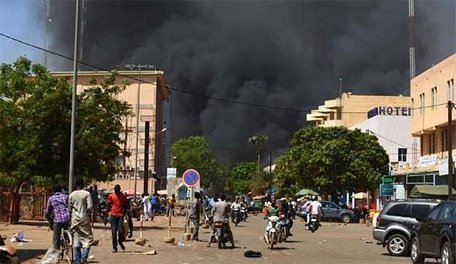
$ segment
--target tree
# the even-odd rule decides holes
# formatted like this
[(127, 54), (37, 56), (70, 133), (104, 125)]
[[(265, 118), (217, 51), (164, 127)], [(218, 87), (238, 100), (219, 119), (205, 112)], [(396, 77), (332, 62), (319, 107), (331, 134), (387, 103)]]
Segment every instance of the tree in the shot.
[[(71, 106), (72, 90), (67, 80), (55, 78), (41, 65), (32, 65), (30, 60), (21, 57), (13, 65), (1, 64), (0, 69), (0, 184), (7, 185), (13, 187), (16, 193), (21, 185), (25, 183), (47, 186), (57, 182), (64, 183), (68, 177), (70, 138)], [(118, 134), (122, 127), (121, 119), (125, 116), (131, 114), (128, 103), (116, 100), (115, 96), (125, 89), (125, 83), (119, 86), (115, 84), (115, 73), (100, 84), (89, 89), (84, 93), (77, 96), (76, 130), (75, 141), (75, 178), (83, 178), (88, 181), (93, 179), (100, 180), (107, 180), (110, 174), (114, 172), (116, 158), (119, 154), (121, 141)]]
[(329, 193), (337, 191), (359, 191), (377, 188), (383, 176), (388, 173), (388, 156), (376, 137), (362, 132), (358, 129), (352, 130), (342, 127), (310, 127), (297, 131), (290, 142), (289, 151), (277, 160), (275, 174), (282, 192), (294, 193), (303, 187), (312, 188), (324, 193)]
[(177, 141), (172, 145), (173, 161), (173, 166), (177, 168), (177, 174), (181, 175), (188, 169), (195, 169), (200, 173), (201, 179), (201, 186), (208, 188), (213, 184), (220, 180), (221, 176), (220, 174), (223, 170), (221, 165), (217, 164), (213, 157), (206, 139), (200, 136), (192, 136), (194, 137), (184, 138)]
[(231, 169), (230, 178), (230, 186), (232, 190), (235, 194), (244, 194), (250, 191), (250, 188), (255, 178), (257, 173), (256, 168), (256, 163), (252, 162), (241, 162)]
[(264, 146), (268, 140), (269, 139), (268, 136), (262, 135), (254, 135), (248, 139), (249, 143), (251, 143), (255, 146), (257, 158), (257, 176), (259, 177), (260, 172), (260, 168), (261, 154)]

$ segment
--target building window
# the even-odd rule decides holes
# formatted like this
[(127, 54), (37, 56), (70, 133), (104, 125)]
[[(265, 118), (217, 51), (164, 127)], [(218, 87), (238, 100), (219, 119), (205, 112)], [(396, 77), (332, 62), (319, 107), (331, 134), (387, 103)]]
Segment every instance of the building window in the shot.
[(411, 116), (413, 116), (414, 115), (415, 105), (414, 99), (412, 97), (411, 102), (411, 107), (412, 111), (411, 112)]
[(429, 144), (429, 154), (435, 154), (435, 134), (430, 134), (429, 136), (428, 134)]
[(399, 148), (398, 151), (398, 160), (399, 162), (403, 161), (401, 162), (406, 162), (407, 160), (407, 149), (405, 148)]
[(420, 156), (424, 156), (424, 137), (422, 134), (420, 137)]
[(435, 109), (435, 108), (437, 104), (437, 87), (435, 87), (431, 89), (431, 109)]
[(454, 99), (454, 79), (450, 79), (452, 80), (448, 80), (447, 83), (448, 87), (447, 91), (447, 95), (448, 101), (453, 101)]
[(448, 131), (444, 130), (442, 131), (441, 132), (441, 150), (442, 152), (447, 151), (447, 132)]
[(424, 113), (425, 101), (425, 94), (423, 93), (421, 94), (420, 95), (420, 113), (422, 114)]

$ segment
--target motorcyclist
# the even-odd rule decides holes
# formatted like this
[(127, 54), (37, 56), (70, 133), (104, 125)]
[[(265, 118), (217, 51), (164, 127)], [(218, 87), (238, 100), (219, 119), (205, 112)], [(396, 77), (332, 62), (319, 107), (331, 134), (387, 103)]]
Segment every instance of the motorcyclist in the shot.
[(215, 222), (220, 221), (224, 222), (225, 227), (226, 231), (231, 237), (233, 236), (229, 225), (229, 221), (227, 221), (229, 218), (230, 211), (230, 207), (228, 203), (226, 201), (226, 195), (222, 194), (220, 197), (220, 199), (216, 202), (212, 208), (211, 215), (213, 219), (213, 222), (211, 230), (208, 241), (208, 247), (212, 246), (211, 245), (212, 236), (215, 234), (216, 230), (215, 226)]
[(234, 218), (239, 217), (241, 205), (238, 198), (236, 198), (234, 203), (231, 204), (231, 209), (232, 215), (231, 213), (232, 222), (235, 223), (235, 221), (238, 221)]
[(321, 216), (324, 216), (324, 212), (322, 210), (322, 204), (314, 197), (310, 205), (310, 214), (312, 215), (316, 215), (318, 223), (319, 226), (320, 224), (320, 220)]

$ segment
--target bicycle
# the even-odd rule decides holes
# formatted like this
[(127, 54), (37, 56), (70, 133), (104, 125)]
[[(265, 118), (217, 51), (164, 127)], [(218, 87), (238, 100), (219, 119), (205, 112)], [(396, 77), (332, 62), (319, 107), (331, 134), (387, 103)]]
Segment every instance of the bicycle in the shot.
[(73, 247), (72, 249), (73, 243), (73, 237), (71, 232), (67, 227), (62, 230), (61, 238), (60, 255), (60, 261), (62, 261), (65, 257), (69, 264), (73, 263), (73, 257), (74, 259), (73, 252)]

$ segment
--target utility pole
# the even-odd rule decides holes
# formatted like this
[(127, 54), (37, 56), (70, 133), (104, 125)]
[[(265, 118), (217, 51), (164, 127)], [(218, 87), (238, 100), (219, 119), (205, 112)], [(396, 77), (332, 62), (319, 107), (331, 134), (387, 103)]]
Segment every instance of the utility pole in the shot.
[(272, 197), (272, 151), (270, 151), (269, 154), (269, 196)]
[(74, 47), (73, 62), (73, 78), (72, 97), (71, 120), (70, 145), (69, 175), (69, 185), (68, 192), (71, 193), (73, 189), (74, 159), (75, 132), (76, 112), (76, 106), (77, 84), (78, 61), (79, 41), (79, 4), (80, 0), (76, 0), (75, 17)]
[(139, 131), (140, 109), (140, 101), (141, 79), (141, 70), (144, 69), (155, 69), (155, 65), (142, 65), (128, 64), (124, 66), (130, 69), (131, 70), (136, 69), (134, 68), (138, 69), (138, 85), (137, 94), (136, 115), (136, 131), (135, 152), (135, 158), (134, 179), (134, 194), (136, 198), (137, 189), (138, 167), (138, 159), (139, 135)]
[(452, 199), (453, 195), (454, 177), (453, 173), (454, 169), (452, 154), (452, 111), (455, 106), (452, 102), (453, 101), (448, 101), (447, 105), (448, 111), (448, 120), (447, 131), (448, 158), (448, 199)]

